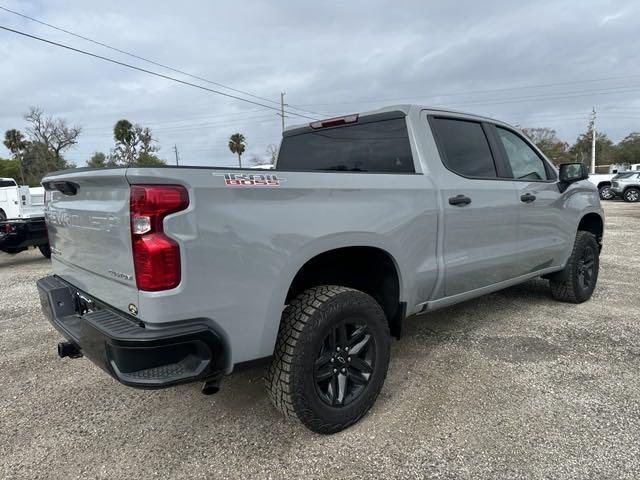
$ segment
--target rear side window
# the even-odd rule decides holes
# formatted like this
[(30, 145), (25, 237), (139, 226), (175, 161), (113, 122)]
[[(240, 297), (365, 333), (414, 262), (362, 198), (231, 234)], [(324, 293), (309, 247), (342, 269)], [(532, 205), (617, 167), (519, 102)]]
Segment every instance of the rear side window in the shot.
[(446, 167), (453, 172), (466, 177), (493, 178), (497, 177), (496, 168), (487, 138), (481, 124), (477, 122), (454, 119), (438, 118), (431, 118), (432, 125), (438, 144), (443, 161)]
[(514, 133), (505, 129), (498, 127), (497, 130), (500, 140), (504, 148), (515, 179), (522, 180), (539, 181), (548, 179), (543, 160), (538, 155), (524, 140)]
[(350, 171), (394, 173), (415, 173), (414, 164), (405, 119), (399, 118), (360, 124), (354, 124), (336, 128), (321, 129), (283, 138), (277, 162), (277, 170), (310, 171)]
[(16, 185), (15, 181), (11, 180), (0, 180), (0, 188), (5, 187), (11, 187), (16, 186)]

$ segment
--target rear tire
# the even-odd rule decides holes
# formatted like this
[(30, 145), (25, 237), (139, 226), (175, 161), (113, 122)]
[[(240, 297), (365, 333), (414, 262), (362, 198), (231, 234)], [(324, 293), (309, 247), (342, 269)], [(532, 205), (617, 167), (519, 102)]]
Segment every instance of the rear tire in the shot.
[(634, 188), (629, 188), (623, 192), (623, 199), (627, 202), (632, 202), (634, 203), (640, 201), (640, 189)]
[(38, 248), (42, 255), (46, 258), (50, 258), (51, 256), (51, 252), (49, 243), (42, 245), (38, 245)]
[(7, 219), (6, 215), (4, 211), (0, 209), (0, 221), (3, 221)]
[(596, 286), (599, 268), (599, 246), (595, 235), (586, 231), (578, 231), (572, 253), (564, 270), (554, 275), (550, 278), (551, 295), (557, 300), (572, 303), (582, 303), (590, 298)]
[(380, 305), (370, 296), (360, 291), (340, 286), (318, 286), (305, 291), (292, 300), (284, 311), (272, 361), (265, 378), (267, 388), (273, 404), (286, 416), (296, 418), (312, 431), (324, 434), (334, 433), (344, 429), (355, 423), (366, 414), (374, 403), (384, 383), (389, 361), (390, 337), (387, 319)]

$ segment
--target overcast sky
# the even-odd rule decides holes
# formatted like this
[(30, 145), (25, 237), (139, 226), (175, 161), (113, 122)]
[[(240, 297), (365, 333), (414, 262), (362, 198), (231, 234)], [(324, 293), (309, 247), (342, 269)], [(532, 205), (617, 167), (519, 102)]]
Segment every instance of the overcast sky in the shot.
[[(251, 99), (275, 107), (283, 90), (292, 112), (318, 117), (369, 110), (398, 103), (438, 105), (488, 115), (522, 126), (554, 128), (562, 139), (571, 142), (585, 129), (592, 106), (598, 111), (598, 126), (615, 141), (640, 128), (640, 1), (425, 1), (297, 1), (233, 2), (184, 0), (180, 2), (112, 0), (108, 2), (0, 0), (1, 6), (163, 64), (273, 101)], [(173, 162), (173, 144), (178, 146), (181, 162), (197, 165), (232, 165), (236, 160), (226, 147), (230, 133), (244, 132), (248, 146), (246, 158), (264, 154), (267, 145), (280, 140), (280, 120), (276, 112), (98, 60), (0, 30), (0, 130), (25, 127), (22, 115), (32, 105), (84, 128), (79, 143), (66, 157), (81, 167), (95, 150), (107, 153), (112, 146), (112, 125), (122, 117), (151, 128), (160, 145), (160, 156)], [(0, 10), (1, 25), (236, 95), (232, 91), (149, 64)], [(291, 116), (287, 125), (310, 121)], [(10, 154), (0, 146), (0, 157)]]

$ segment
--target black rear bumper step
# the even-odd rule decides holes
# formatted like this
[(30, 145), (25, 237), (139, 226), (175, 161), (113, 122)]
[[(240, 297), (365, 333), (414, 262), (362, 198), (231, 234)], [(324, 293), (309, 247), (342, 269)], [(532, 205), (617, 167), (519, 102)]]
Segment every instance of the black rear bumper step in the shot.
[[(194, 319), (166, 328), (146, 328), (144, 323), (99, 301), (56, 276), (49, 276), (38, 280), (37, 284), (43, 311), (55, 328), (85, 356), (122, 383), (129, 386), (141, 388), (160, 388), (193, 381), (204, 381), (219, 378), (225, 370), (227, 359), (223, 341), (205, 319)], [(86, 311), (87, 299), (90, 300), (91, 311)]]

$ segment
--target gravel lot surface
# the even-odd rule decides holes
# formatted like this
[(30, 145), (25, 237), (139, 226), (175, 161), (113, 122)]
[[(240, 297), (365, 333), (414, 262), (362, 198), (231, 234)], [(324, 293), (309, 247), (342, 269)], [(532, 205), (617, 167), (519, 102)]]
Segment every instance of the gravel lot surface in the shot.
[(373, 410), (358, 425), (333, 436), (318, 436), (283, 418), (271, 407), (262, 384), (262, 368), (246, 371), (225, 379), (220, 394), (204, 397), (195, 384), (158, 391), (140, 391), (121, 386), (87, 360), (58, 359), (55, 348), (60, 337), (42, 316), (34, 281), (50, 272), (50, 263), (36, 251), (10, 256), (0, 252), (0, 479), (9, 478), (433, 478), (640, 478), (640, 205), (606, 201), (607, 226), (598, 287), (592, 300), (579, 306), (558, 303), (551, 299), (546, 281), (538, 280), (422, 317), (409, 319), (403, 340), (394, 342), (388, 379)]

